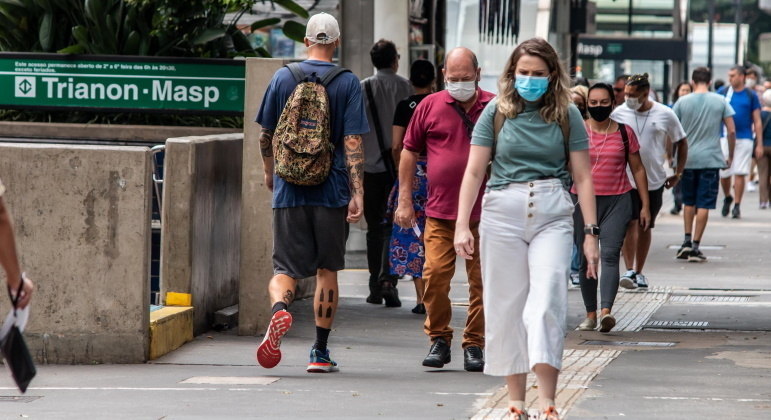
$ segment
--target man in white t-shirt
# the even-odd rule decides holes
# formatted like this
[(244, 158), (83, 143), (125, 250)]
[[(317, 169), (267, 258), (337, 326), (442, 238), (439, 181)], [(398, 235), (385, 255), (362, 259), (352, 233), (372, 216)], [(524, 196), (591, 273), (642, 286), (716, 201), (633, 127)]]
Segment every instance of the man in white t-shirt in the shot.
[[(640, 144), (640, 156), (647, 173), (651, 218), (648, 230), (642, 230), (637, 221), (641, 205), (638, 194), (633, 194), (633, 220), (629, 223), (623, 249), (623, 255), (628, 271), (620, 278), (620, 285), (625, 288), (648, 287), (647, 280), (642, 273), (650, 247), (652, 235), (651, 231), (655, 226), (656, 218), (661, 208), (664, 188), (673, 188), (680, 180), (687, 157), (687, 148), (686, 135), (677, 117), (671, 109), (649, 98), (650, 85), (647, 74), (630, 76), (625, 87), (625, 104), (616, 108), (611, 116), (613, 120), (631, 127), (637, 136)], [(667, 136), (677, 146), (677, 171), (673, 176), (667, 177), (664, 167)], [(629, 173), (630, 179), (634, 186), (634, 181)]]

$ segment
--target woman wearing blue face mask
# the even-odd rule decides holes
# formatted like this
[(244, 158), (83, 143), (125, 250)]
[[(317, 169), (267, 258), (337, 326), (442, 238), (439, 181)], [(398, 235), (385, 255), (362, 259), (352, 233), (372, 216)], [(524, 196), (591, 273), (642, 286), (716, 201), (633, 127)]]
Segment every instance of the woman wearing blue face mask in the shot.
[(587, 233), (582, 248), (588, 262), (587, 276), (597, 278), (599, 228), (597, 224), (587, 134), (580, 111), (571, 102), (568, 77), (551, 45), (542, 39), (534, 38), (521, 43), (513, 52), (499, 81), (499, 97), (489, 103), (474, 128), (471, 151), (461, 189), (454, 243), (459, 255), (467, 259), (473, 251), (473, 238), (468, 228), (469, 214), (488, 165), (492, 161), (491, 174), (484, 197), (480, 229), (480, 248), (485, 308), (486, 374), (506, 377), (512, 418), (519, 420), (527, 418), (524, 408), (526, 376), (532, 370), (537, 377), (542, 419), (555, 420), (559, 418), (554, 401), (558, 376), (562, 363), (567, 305), (567, 286), (573, 234), (573, 204), (566, 188), (572, 175), (586, 226), (576, 226)]

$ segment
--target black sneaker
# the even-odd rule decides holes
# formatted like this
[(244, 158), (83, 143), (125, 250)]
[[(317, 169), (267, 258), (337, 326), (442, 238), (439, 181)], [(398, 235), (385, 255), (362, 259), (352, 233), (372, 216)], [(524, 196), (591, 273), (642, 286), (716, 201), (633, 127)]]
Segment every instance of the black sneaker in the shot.
[(722, 217), (727, 217), (729, 213), (731, 204), (733, 203), (733, 197), (729, 196), (726, 196), (723, 201), (723, 206), (721, 212)]
[(740, 207), (737, 205), (735, 205), (732, 211), (732, 218), (735, 219), (739, 219), (741, 218), (741, 214)]
[(471, 372), (482, 372), (484, 369), (484, 357), (483, 352), (481, 348), (477, 346), (468, 346), (464, 351), (464, 370)]
[(689, 259), (689, 256), (692, 250), (691, 245), (692, 247), (691, 243), (684, 243), (678, 250), (676, 254), (676, 259), (687, 260)]
[(702, 250), (693, 250), (689, 253), (688, 258), (687, 258), (689, 262), (703, 262), (707, 261), (707, 257), (700, 251)]
[(451, 359), (451, 350), (449, 345), (444, 338), (439, 337), (434, 340), (428, 354), (422, 363), (423, 366), (437, 368), (441, 368), (446, 364), (450, 363)]

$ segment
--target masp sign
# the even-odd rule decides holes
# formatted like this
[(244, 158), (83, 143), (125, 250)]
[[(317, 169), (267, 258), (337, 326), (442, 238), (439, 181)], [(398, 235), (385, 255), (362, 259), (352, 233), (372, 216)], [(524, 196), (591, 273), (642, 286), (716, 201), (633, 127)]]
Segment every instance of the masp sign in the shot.
[(244, 104), (244, 62), (235, 60), (167, 59), (163, 61), (146, 57), (127, 57), (73, 56), (49, 54), (22, 55), (17, 54), (0, 54), (0, 105), (9, 108), (85, 108), (109, 110), (162, 110), (218, 114), (242, 114)]

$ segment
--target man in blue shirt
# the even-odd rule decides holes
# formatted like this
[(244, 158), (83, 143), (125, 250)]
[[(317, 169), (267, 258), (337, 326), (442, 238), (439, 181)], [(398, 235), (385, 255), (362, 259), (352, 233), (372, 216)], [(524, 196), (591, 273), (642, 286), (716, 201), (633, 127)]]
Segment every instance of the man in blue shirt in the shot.
[[(735, 112), (734, 119), (736, 131), (736, 144), (732, 163), (730, 168), (720, 171), (722, 189), (725, 196), (721, 213), (723, 217), (727, 217), (730, 211), (733, 219), (739, 219), (741, 215), (740, 205), (742, 200), (747, 176), (750, 172), (752, 155), (761, 156), (763, 152), (763, 146), (762, 123), (760, 115), (761, 106), (758, 98), (752, 89), (745, 88), (746, 69), (742, 66), (737, 65), (729, 71), (729, 84), (719, 89), (718, 93), (724, 96)], [(721, 139), (724, 157), (728, 159), (728, 143), (727, 139)], [(734, 177), (734, 196), (731, 196), (731, 177)], [(732, 203), (735, 203), (732, 212), (730, 208)]]
[[(313, 306), (316, 326), (316, 341), (311, 350), (307, 372), (333, 372), (338, 370), (337, 365), (330, 357), (327, 342), (338, 303), (337, 271), (344, 269), (347, 223), (355, 223), (360, 220), (363, 210), (363, 172), (364, 158), (361, 135), (369, 131), (358, 78), (348, 71), (340, 74), (326, 86), (329, 102), (331, 141), (334, 146), (332, 167), (327, 179), (319, 185), (303, 186), (290, 183), (274, 174), (273, 135), (285, 105), (297, 84), (290, 70), (285, 67), (276, 72), (266, 92), (256, 120), (262, 127), (260, 143), (264, 166), (265, 184), (272, 192), (274, 246), (273, 255), (274, 275), (269, 284), (273, 315), (264, 338), (257, 350), (257, 363), (266, 368), (273, 368), (281, 359), (280, 345), (281, 339), (291, 326), (292, 318), (287, 309), (293, 299), (297, 280), (315, 275), (317, 280)], [(319, 13), (308, 20), (305, 41), (309, 59), (299, 64), (305, 74), (321, 77), (336, 66), (332, 62), (335, 50), (340, 44), (340, 31), (337, 21), (331, 15)]]

